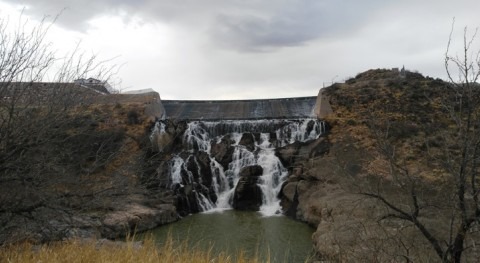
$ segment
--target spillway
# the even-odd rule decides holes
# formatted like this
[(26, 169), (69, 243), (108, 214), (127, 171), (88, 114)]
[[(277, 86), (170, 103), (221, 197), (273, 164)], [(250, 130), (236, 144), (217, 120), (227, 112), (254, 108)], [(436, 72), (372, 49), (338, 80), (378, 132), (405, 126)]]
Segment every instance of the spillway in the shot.
[[(304, 142), (316, 139), (325, 132), (325, 123), (315, 118), (304, 118), (302, 119), (274, 119), (250, 120), (186, 121), (184, 125), (184, 130), (180, 137), (181, 149), (171, 155), (167, 169), (162, 169), (167, 173), (168, 187), (175, 191), (179, 199), (179, 205), (189, 212), (202, 212), (223, 209), (257, 210), (266, 215), (272, 215), (281, 213), (278, 196), (282, 183), (286, 180), (288, 172), (275, 153), (276, 148), (282, 147), (295, 142)], [(158, 121), (151, 138), (166, 136), (169, 130), (168, 126), (171, 121)]]
[(161, 100), (168, 119), (190, 120), (243, 120), (266, 119), (283, 119), (306, 118), (310, 118), (314, 116), (314, 110), (316, 103), (318, 97), (303, 97), (293, 98), (271, 99), (245, 100), (223, 100), (211, 101), (179, 100)]

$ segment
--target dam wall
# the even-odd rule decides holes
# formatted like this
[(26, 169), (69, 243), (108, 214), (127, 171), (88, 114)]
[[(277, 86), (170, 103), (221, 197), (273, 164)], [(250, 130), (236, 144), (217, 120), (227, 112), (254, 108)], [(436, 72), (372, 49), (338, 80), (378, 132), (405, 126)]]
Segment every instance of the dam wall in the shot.
[(163, 107), (165, 108), (166, 118), (171, 119), (196, 120), (244, 120), (267, 119), (309, 118), (316, 117), (314, 110), (317, 102), (317, 96), (310, 97), (287, 98), (277, 99), (240, 100), (203, 101), (195, 100), (162, 100)]

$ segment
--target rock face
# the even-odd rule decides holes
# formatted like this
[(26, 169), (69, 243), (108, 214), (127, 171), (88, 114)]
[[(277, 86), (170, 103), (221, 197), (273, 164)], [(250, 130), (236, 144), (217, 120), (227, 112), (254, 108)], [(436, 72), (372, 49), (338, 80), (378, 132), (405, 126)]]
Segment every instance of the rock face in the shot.
[[(335, 84), (319, 93), (316, 114), (330, 123), (332, 128), (329, 134), (310, 144), (290, 145), (278, 150), (277, 155), (289, 168), (289, 178), (282, 188), (282, 204), (288, 215), (311, 224), (317, 229), (312, 238), (320, 262), (394, 262), (404, 260), (413, 262), (434, 261), (437, 256), (434, 250), (422, 233), (411, 224), (394, 216), (396, 212), (389, 208), (381, 201), (369, 198), (359, 193), (379, 194), (388, 203), (410, 212), (408, 207), (412, 207), (412, 188), (422, 195), (420, 203), (438, 203), (434, 206), (420, 208), (421, 222), (448, 244), (448, 225), (452, 223), (450, 215), (443, 212), (443, 203), (448, 203), (447, 199), (440, 199), (451, 186), (432, 185), (432, 180), (437, 180), (441, 165), (425, 151), (425, 142), (430, 141), (434, 145), (442, 145), (437, 139), (446, 137), (436, 135), (446, 133), (445, 128), (451, 123), (436, 106), (427, 102), (442, 98), (447, 93), (442, 86), (449, 87), (441, 81), (423, 77), (415, 72), (402, 77), (390, 70), (373, 70), (358, 75), (344, 84)], [(392, 155), (396, 164), (408, 174), (415, 173), (414, 187), (396, 176), (399, 170), (391, 171)], [(478, 250), (464, 251), (469, 254), (465, 259), (475, 261), (479, 254)], [(480, 235), (471, 235), (472, 243), (479, 244)], [(382, 144), (388, 144), (388, 153), (382, 152)], [(333, 112), (322, 103), (332, 102)], [(429, 94), (429, 100), (425, 99), (421, 94)], [(418, 89), (420, 82), (423, 89)]]
[(288, 167), (293, 165), (296, 163), (300, 163), (316, 157), (321, 156), (328, 153), (331, 145), (327, 137), (322, 137), (314, 141), (307, 143), (296, 142), (276, 149), (276, 154), (284, 165), (284, 166)]
[(206, 152), (201, 151), (186, 158), (185, 166), (181, 166), (182, 183), (176, 186), (175, 191), (177, 199), (176, 205), (179, 213), (181, 216), (185, 216), (191, 213), (197, 213), (203, 211), (201, 206), (206, 204), (199, 203), (199, 195), (201, 195), (213, 202), (217, 201), (217, 197), (213, 188), (212, 179), (212, 171), (210, 167), (210, 161)]
[(170, 120), (164, 120), (156, 123), (155, 129), (159, 131), (154, 133), (153, 132), (151, 140), (153, 141), (154, 150), (163, 153), (167, 153), (175, 151), (177, 147), (181, 145), (182, 136), (186, 129), (186, 122), (178, 122)]
[(216, 160), (218, 162), (222, 165), (224, 169), (228, 169), (228, 165), (232, 160), (232, 155), (234, 151), (234, 147), (232, 146), (234, 142), (230, 137), (229, 135), (223, 137), (219, 143), (215, 142), (212, 143), (211, 148), (211, 153), (212, 155)]
[[(10, 180), (2, 176), (0, 186), (0, 244), (21, 242), (27, 240), (34, 242), (46, 242), (77, 237), (82, 238), (115, 238), (123, 236), (133, 231), (143, 231), (178, 219), (173, 192), (169, 187), (169, 176), (164, 172), (169, 168), (164, 159), (152, 145), (149, 136), (153, 124), (150, 120), (158, 118), (161, 113), (158, 109), (148, 109), (149, 95), (110, 95), (98, 97), (100, 103), (82, 104), (87, 110), (71, 112), (66, 120), (49, 131), (50, 139), (20, 155), (23, 166), (36, 168), (31, 170), (33, 177), (21, 171), (25, 179)], [(180, 137), (176, 136), (186, 127), (178, 123), (165, 131), (169, 134), (159, 139), (165, 150), (174, 150)], [(8, 172), (12, 178), (17, 177), (16, 173)], [(0, 170), (5, 170), (3, 162)], [(32, 135), (39, 131), (32, 131)]]
[(149, 207), (139, 204), (128, 204), (121, 210), (112, 212), (106, 215), (102, 223), (103, 226), (101, 230), (102, 236), (108, 238), (117, 238), (120, 233), (130, 233), (134, 231), (140, 232), (151, 229), (157, 226), (172, 222), (178, 220), (178, 216), (175, 207), (171, 204), (158, 205), (157, 207)]
[(262, 193), (260, 188), (257, 184), (258, 181), (263, 172), (263, 168), (258, 165), (253, 166), (249, 166), (244, 168), (240, 171), (240, 178), (235, 190), (233, 201), (233, 208), (240, 210), (247, 210), (258, 211), (262, 203)]
[(251, 133), (243, 133), (243, 134), (239, 142), (239, 145), (243, 145), (244, 146), (250, 151), (254, 151), (255, 149), (255, 138), (253, 134)]

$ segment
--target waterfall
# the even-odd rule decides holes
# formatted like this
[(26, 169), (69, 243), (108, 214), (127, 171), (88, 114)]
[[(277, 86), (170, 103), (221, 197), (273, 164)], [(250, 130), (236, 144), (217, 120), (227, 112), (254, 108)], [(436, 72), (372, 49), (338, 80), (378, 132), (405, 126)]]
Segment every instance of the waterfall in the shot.
[[(257, 180), (256, 184), (261, 191), (261, 204), (258, 210), (265, 215), (279, 214), (281, 208), (277, 197), (282, 184), (286, 180), (288, 172), (279, 159), (275, 154), (275, 149), (298, 141), (303, 142), (316, 139), (325, 131), (325, 123), (316, 119), (307, 118), (296, 120), (253, 120), (191, 121), (186, 124), (182, 137), (183, 147), (181, 152), (172, 154), (168, 164), (169, 184), (172, 190), (184, 195), (190, 212), (200, 212), (227, 209), (231, 209), (237, 185), (241, 179), (240, 173), (245, 167), (259, 166), (263, 169)], [(166, 124), (161, 121), (155, 125), (153, 133), (161, 134), (167, 132)], [(213, 149), (214, 145), (218, 148)]]

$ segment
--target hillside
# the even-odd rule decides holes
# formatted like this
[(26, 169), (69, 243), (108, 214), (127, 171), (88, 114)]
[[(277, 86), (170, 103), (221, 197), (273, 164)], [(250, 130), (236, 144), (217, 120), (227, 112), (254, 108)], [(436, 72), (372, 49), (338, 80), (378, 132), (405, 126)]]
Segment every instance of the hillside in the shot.
[[(349, 262), (353, 261), (376, 262), (411, 260), (415, 262), (425, 262), (436, 261), (438, 252), (433, 247), (431, 242), (415, 227), (421, 224), (438, 241), (440, 249), (449, 249), (443, 245), (448, 243), (449, 238), (460, 232), (456, 226), (461, 224), (462, 213), (458, 211), (458, 172), (462, 170), (459, 164), (466, 164), (464, 171), (468, 170), (468, 182), (464, 185), (466, 209), (465, 215), (477, 218), (478, 204), (475, 199), (478, 168), (473, 160), (462, 163), (462, 153), (475, 155), (476, 147), (461, 147), (467, 145), (477, 145), (479, 137), (475, 128), (479, 123), (478, 90), (472, 89), (470, 105), (471, 113), (465, 117), (467, 100), (463, 99), (463, 107), (458, 91), (449, 83), (408, 71), (403, 76), (396, 71), (380, 69), (366, 71), (343, 83), (338, 83), (326, 88), (324, 92), (328, 97), (334, 112), (325, 119), (331, 128), (328, 134), (315, 142), (323, 144), (323, 151), (307, 160), (299, 158), (290, 165), (292, 174), (283, 189), (283, 202), (290, 215), (318, 227), (312, 239), (321, 258)], [(480, 241), (480, 235), (474, 228), (466, 234), (469, 248), (464, 253), (466, 262), (475, 261), (480, 251), (474, 246)], [(471, 120), (470, 129), (462, 126), (465, 120)], [(309, 150), (309, 145), (297, 149), (297, 153)]]
[(147, 189), (147, 185), (150, 181), (152, 148), (148, 137), (156, 116), (151, 113), (156, 113), (150, 102), (155, 95), (159, 101), (158, 93), (142, 95), (98, 95), (61, 109), (50, 111), (47, 107), (76, 97), (65, 96), (54, 101), (44, 100), (36, 106), (25, 107), (19, 106), (16, 121), (12, 126), (11, 144), (2, 144), (0, 155), (2, 162), (0, 166), (0, 244), (20, 242), (26, 240), (33, 242), (47, 242), (75, 237), (90, 238), (114, 238), (128, 234), (134, 229), (141, 231), (178, 219), (171, 192), (163, 188)]

